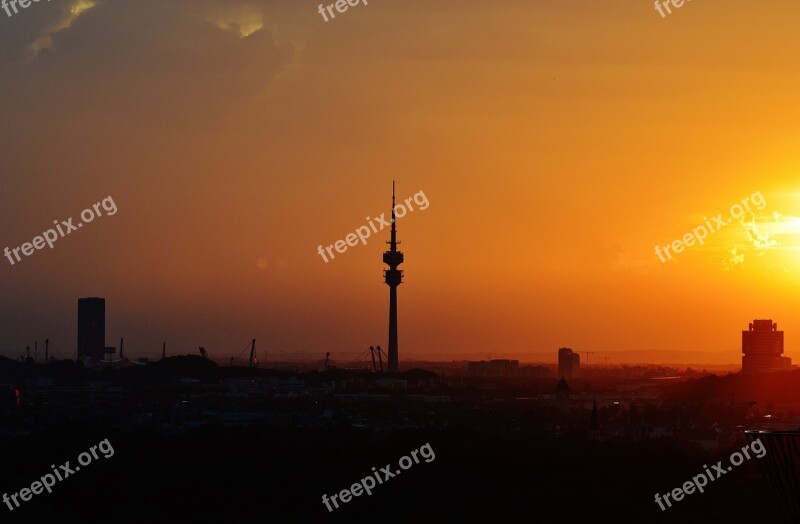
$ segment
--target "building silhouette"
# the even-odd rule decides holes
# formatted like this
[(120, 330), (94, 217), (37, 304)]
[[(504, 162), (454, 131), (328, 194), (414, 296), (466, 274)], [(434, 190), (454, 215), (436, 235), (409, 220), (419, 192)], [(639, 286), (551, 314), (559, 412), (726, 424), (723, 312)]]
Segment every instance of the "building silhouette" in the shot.
[(96, 297), (78, 299), (78, 345), (77, 356), (79, 361), (86, 357), (102, 361), (105, 357), (105, 299)]
[(388, 244), (390, 244), (390, 249), (383, 254), (383, 262), (391, 268), (384, 271), (385, 281), (390, 288), (389, 321), (388, 362), (388, 372), (393, 373), (398, 371), (398, 330), (397, 307), (397, 286), (402, 283), (403, 271), (396, 268), (404, 261), (404, 254), (396, 249), (399, 243), (396, 239), (395, 196), (395, 187), (393, 181), (392, 190), (392, 203), (391, 238)]
[(784, 350), (784, 331), (777, 331), (777, 323), (773, 323), (771, 319), (764, 320), (754, 320), (747, 331), (742, 331), (742, 374), (750, 374), (777, 371), (791, 368), (791, 358), (781, 356)]
[(560, 348), (558, 352), (558, 368), (559, 376), (566, 379), (571, 379), (579, 376), (580, 364), (580, 355), (574, 352), (569, 348)]

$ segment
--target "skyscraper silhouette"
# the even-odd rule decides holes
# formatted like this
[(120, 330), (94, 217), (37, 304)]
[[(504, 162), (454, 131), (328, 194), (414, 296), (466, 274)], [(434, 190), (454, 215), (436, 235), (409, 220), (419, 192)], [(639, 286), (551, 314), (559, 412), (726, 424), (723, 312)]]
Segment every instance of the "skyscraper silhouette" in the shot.
[(749, 326), (748, 331), (742, 331), (742, 373), (747, 374), (775, 371), (791, 368), (791, 358), (782, 356), (784, 349), (784, 332), (777, 329), (777, 323), (773, 323), (771, 319), (761, 320), (755, 319)]
[(390, 288), (389, 329), (388, 356), (388, 371), (392, 373), (397, 372), (398, 368), (398, 331), (397, 308), (397, 286), (402, 283), (403, 271), (396, 268), (404, 261), (404, 257), (403, 253), (397, 250), (396, 229), (395, 206), (395, 185), (393, 180), (392, 191), (392, 209), (391, 232), (391, 240), (386, 243), (390, 244), (390, 249), (383, 254), (383, 262), (391, 268), (384, 271), (385, 281)]
[(105, 355), (105, 299), (96, 297), (78, 299), (78, 349), (77, 356), (79, 361), (84, 357), (89, 357), (98, 360), (103, 360)]
[(580, 364), (580, 355), (574, 352), (569, 348), (559, 348), (558, 355), (558, 373), (563, 378), (570, 379), (577, 378), (579, 374)]

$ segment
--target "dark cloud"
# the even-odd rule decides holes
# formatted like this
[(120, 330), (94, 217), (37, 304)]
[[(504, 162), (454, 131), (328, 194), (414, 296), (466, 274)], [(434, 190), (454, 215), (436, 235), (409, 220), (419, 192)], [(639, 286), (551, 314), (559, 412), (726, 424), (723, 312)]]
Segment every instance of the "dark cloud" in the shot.
[(291, 60), (291, 47), (277, 45), (268, 30), (260, 29), (243, 38), (236, 24), (223, 28), (208, 17), (220, 14), (219, 9), (205, 13), (202, 5), (187, 6), (188, 2), (154, 1), (145, 4), (122, 1), (108, 1), (82, 12), (70, 26), (50, 34), (51, 45), (35, 54), (28, 47), (53, 24), (53, 16), (36, 24), (22, 23), (10, 38), (15, 60), (6, 60), (0, 67), (0, 89), (4, 94), (0, 106), (2, 114), (16, 113), (20, 118), (85, 117), (92, 114), (148, 121), (161, 126), (179, 119), (187, 119), (194, 124), (230, 114), (232, 109), (266, 88), (276, 73)]

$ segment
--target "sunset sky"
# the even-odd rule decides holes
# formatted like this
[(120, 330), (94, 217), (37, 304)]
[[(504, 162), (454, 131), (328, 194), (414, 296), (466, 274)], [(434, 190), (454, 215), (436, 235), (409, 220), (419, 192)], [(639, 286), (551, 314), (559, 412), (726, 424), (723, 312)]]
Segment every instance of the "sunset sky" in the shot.
[[(321, 358), (327, 350), (341, 360), (387, 340), (388, 287), (381, 281), (388, 229), (325, 264), (317, 252), (390, 208), (392, 179), (402, 200), (422, 190), (431, 204), (397, 221), (406, 277), (399, 289), (400, 359), (521, 358), (567, 346), (579, 351), (652, 350), (724, 351), (740, 349), (740, 332), (755, 318), (771, 318), (786, 332), (786, 353), (800, 362), (800, 42), (797, 31), (800, 3), (780, 0), (767, 3), (695, 0), (662, 19), (649, 0), (598, 2), (369, 0), (326, 23), (317, 11), (318, 2), (174, 0), (118, 1), (56, 0), (32, 4), (10, 18), (0, 10), (0, 249), (16, 247), (110, 195), (118, 207), (117, 215), (102, 217), (13, 265), (0, 257), (0, 354), (17, 358), (28, 344), (49, 337), (62, 357), (74, 356), (78, 297), (105, 296), (108, 346), (123, 337), (130, 356), (157, 356), (163, 340), (174, 354), (205, 346), (212, 356), (237, 355), (253, 337), (270, 358)], [(758, 191), (765, 206), (664, 263), (653, 252)]]

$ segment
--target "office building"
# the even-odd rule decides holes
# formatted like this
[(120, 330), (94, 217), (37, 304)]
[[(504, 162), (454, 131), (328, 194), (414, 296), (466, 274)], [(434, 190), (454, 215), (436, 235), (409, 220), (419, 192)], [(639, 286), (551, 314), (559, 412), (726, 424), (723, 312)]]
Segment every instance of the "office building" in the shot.
[(558, 352), (558, 368), (559, 376), (565, 379), (571, 379), (579, 377), (580, 365), (580, 355), (569, 348), (560, 348)]
[(789, 369), (791, 365), (791, 358), (782, 356), (784, 349), (784, 331), (777, 331), (777, 323), (773, 323), (771, 319), (765, 320), (754, 320), (747, 331), (742, 331), (742, 374), (749, 374), (769, 372)]
[(78, 362), (85, 358), (89, 358), (101, 361), (105, 359), (105, 299), (96, 297), (78, 299)]

